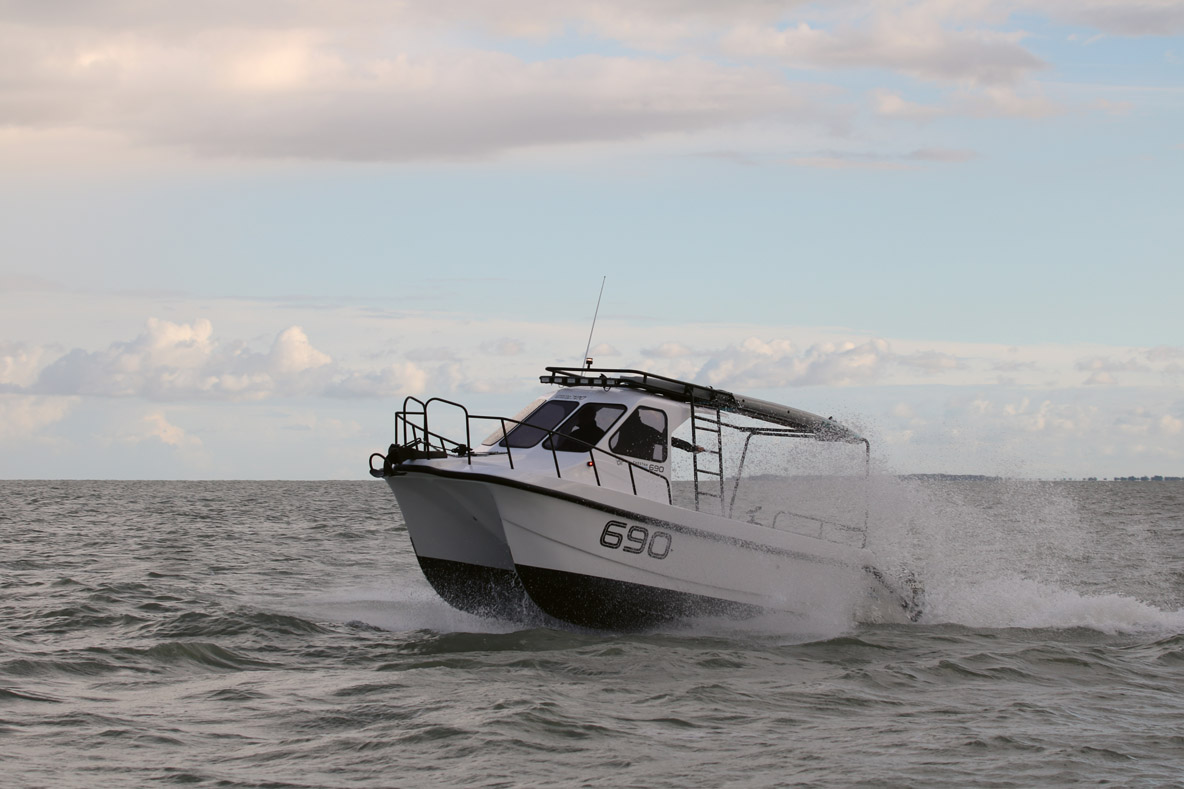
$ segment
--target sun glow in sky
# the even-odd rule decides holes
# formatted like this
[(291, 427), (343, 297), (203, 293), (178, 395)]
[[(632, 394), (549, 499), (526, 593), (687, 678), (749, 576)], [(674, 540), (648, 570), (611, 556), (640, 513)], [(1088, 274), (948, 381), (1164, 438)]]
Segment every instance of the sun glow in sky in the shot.
[(1184, 0), (874, 0), (838, 3), (657, 1), (387, 3), (376, 0), (159, 3), (131, 0), (52, 3), (0, 1), (0, 476), (11, 478), (357, 478), (391, 439), (392, 413), (408, 394), (459, 398), (483, 413), (513, 413), (538, 392), (543, 365), (580, 362), (602, 276), (608, 276), (593, 351), (598, 364), (642, 368), (729, 388), (843, 419), (867, 434), (889, 470), (1061, 477), (1184, 473)]

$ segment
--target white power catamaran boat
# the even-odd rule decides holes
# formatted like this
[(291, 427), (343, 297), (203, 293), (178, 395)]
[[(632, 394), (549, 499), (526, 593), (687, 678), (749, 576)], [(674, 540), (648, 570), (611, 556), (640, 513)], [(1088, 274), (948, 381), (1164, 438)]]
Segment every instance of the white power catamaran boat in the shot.
[[(386, 454), (371, 455), (371, 475), (385, 479), (396, 497), (422, 571), (437, 593), (452, 606), (478, 615), (527, 619), (541, 612), (573, 625), (602, 629), (634, 629), (706, 615), (747, 616), (764, 611), (846, 616), (869, 622), (915, 621), (920, 615), (918, 588), (907, 580), (896, 583), (877, 567), (867, 545), (866, 486), (871, 448), (865, 438), (831, 420), (801, 410), (640, 370), (594, 368), (589, 358), (584, 368), (548, 367), (539, 382), (559, 387), (512, 418), (476, 415), (452, 400), (407, 398), (395, 417), (395, 440)], [(773, 456), (794, 455), (803, 443), (856, 451), (861, 472), (848, 478), (820, 472), (783, 476), (757, 460), (759, 446), (774, 446)], [(450, 438), (433, 431), (439, 409), (456, 409), (452, 420), (464, 433)], [(493, 433), (476, 445), (472, 437), (492, 427)]]

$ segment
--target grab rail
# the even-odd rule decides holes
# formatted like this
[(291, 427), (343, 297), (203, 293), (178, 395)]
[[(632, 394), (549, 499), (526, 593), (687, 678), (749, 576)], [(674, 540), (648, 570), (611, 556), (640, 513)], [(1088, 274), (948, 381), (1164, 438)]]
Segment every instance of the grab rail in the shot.
[(780, 510), (774, 516), (771, 527), (776, 530), (778, 518), (784, 515), (814, 522), (818, 524), (818, 531), (817, 538), (831, 542), (839, 542), (824, 536), (824, 529), (828, 526), (844, 531), (861, 535), (862, 539), (860, 547), (865, 549), (867, 540), (867, 533), (866, 528), (848, 525), (840, 522), (794, 512), (787, 510)]
[[(422, 445), (426, 452), (433, 448), (432, 441), (436, 439), (438, 448), (443, 451), (466, 457), (468, 463), (471, 467), (474, 454), (471, 439), (472, 432), (471, 425), (473, 420), (497, 421), (500, 425), (509, 468), (514, 469), (513, 454), (506, 427), (507, 423), (516, 426), (526, 423), (508, 417), (470, 414), (467, 408), (460, 403), (437, 397), (423, 401), (409, 395), (404, 401), (404, 409), (395, 413), (395, 431), (396, 445), (403, 447), (416, 447)], [(596, 452), (628, 466), (630, 485), (633, 495), (638, 495), (636, 468), (662, 481), (665, 485), (668, 503), (672, 504), (673, 498), (670, 480), (664, 476), (627, 458), (599, 448), (574, 436), (563, 435), (564, 442), (574, 442), (588, 446), (589, 464), (592, 468), (597, 487), (603, 487), (596, 458)], [(465, 444), (431, 431), (428, 422), (428, 408), (435, 401), (460, 408), (465, 418)], [(557, 478), (563, 479), (562, 470), (558, 458), (558, 440), (550, 440), (550, 449)], [(553, 439), (561, 436), (556, 430), (529, 425), (535, 429), (544, 431), (547, 438)], [(420, 410), (408, 410), (410, 403), (420, 405)], [(411, 417), (422, 417), (422, 425), (416, 423)], [(478, 456), (496, 456), (501, 453), (489, 452)], [(403, 442), (399, 442), (401, 431)]]

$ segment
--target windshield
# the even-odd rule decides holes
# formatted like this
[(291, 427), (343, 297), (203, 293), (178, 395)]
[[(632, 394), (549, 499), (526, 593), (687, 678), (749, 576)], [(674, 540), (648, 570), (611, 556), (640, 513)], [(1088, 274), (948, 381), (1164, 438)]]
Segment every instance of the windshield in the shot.
[[(620, 404), (586, 403), (560, 429), (554, 447), (557, 451), (572, 452), (587, 452), (600, 440), (620, 417), (624, 414), (626, 407)], [(551, 449), (553, 443), (550, 439), (542, 445), (547, 449)]]
[(577, 407), (578, 403), (574, 401), (553, 399), (545, 402), (519, 425), (510, 430), (506, 438), (499, 442), (499, 446), (509, 446), (515, 448), (526, 448), (534, 446)]

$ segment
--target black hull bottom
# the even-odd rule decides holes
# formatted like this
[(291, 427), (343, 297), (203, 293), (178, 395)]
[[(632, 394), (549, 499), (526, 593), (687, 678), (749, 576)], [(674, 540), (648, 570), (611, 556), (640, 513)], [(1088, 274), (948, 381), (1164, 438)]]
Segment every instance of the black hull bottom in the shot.
[(541, 618), (542, 614), (528, 596), (515, 571), (454, 561), (417, 556), (423, 574), (435, 591), (443, 600), (456, 609), (479, 616), (516, 620), (529, 620)]
[(764, 610), (752, 605), (599, 577), (528, 566), (518, 564), (516, 568), (523, 587), (538, 607), (551, 616), (581, 627), (612, 630), (638, 630), (676, 621), (705, 616), (725, 616), (733, 618), (748, 618)]

